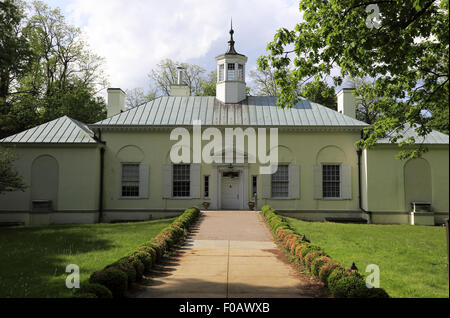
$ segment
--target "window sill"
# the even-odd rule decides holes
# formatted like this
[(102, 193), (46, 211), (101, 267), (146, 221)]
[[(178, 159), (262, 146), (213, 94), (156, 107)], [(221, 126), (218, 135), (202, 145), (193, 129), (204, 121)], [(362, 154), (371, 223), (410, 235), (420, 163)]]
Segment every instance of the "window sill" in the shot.
[(173, 200), (190, 200), (194, 198), (191, 197), (171, 197), (166, 199)]
[(289, 197), (272, 197), (268, 199), (273, 200), (295, 200)]
[(319, 200), (330, 201), (337, 201), (346, 200), (346, 199), (338, 197), (334, 198), (330, 198), (332, 197), (328, 198), (323, 198)]
[(119, 200), (143, 200), (148, 199), (148, 197), (119, 197)]

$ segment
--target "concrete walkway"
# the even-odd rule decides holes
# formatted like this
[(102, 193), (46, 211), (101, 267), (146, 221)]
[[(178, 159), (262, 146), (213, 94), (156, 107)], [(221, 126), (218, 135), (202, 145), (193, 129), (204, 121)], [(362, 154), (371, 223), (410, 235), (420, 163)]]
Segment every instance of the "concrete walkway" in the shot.
[(185, 244), (169, 262), (153, 271), (150, 275), (151, 279), (146, 285), (142, 285), (131, 293), (130, 297), (173, 298), (252, 298), (256, 297), (263, 298), (326, 297), (326, 292), (320, 283), (310, 281), (306, 276), (298, 273), (273, 242), (271, 234), (260, 213), (253, 211), (203, 211), (200, 221)]

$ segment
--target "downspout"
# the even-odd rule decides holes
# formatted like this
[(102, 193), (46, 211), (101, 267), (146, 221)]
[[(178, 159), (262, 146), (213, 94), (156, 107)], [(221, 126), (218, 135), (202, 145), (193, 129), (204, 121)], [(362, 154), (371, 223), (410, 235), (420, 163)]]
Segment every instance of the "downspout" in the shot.
[(101, 131), (102, 130), (98, 129), (98, 137), (96, 138), (98, 142), (102, 144), (100, 148), (100, 167), (99, 198), (99, 205), (98, 209), (99, 213), (98, 219), (98, 223), (101, 223), (103, 220), (103, 199), (104, 179), (104, 157), (105, 149), (104, 145), (106, 144), (105, 142), (101, 140)]
[[(358, 160), (358, 195), (359, 205), (359, 209), (368, 215), (368, 219), (367, 222), (368, 224), (372, 224), (372, 218), (371, 213), (370, 211), (366, 211), (362, 206), (362, 200), (361, 177), (361, 160), (362, 150), (359, 146), (357, 150), (356, 149)], [(361, 139), (364, 139), (363, 132), (361, 129)]]

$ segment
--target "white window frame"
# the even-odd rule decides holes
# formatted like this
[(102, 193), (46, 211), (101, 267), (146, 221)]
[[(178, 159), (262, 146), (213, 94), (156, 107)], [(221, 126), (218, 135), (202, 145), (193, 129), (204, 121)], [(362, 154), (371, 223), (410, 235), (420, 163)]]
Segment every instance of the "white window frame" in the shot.
[[(226, 68), (227, 74), (227, 80), (230, 81), (235, 81), (236, 79), (236, 65), (233, 63), (228, 63), (227, 66), (227, 70)], [(229, 68), (231, 67), (232, 69)], [(231, 78), (230, 76), (231, 74)]]
[(221, 82), (225, 80), (225, 64), (219, 64), (218, 77), (218, 81)]
[(287, 179), (288, 180), (282, 181), (287, 183), (287, 195), (285, 196), (273, 196), (273, 178), (274, 174), (273, 173), (270, 177), (270, 193), (271, 199), (290, 199), (290, 194), (289, 185), (290, 185), (289, 165), (287, 164), (278, 164), (278, 166), (277, 173), (280, 166), (286, 167), (287, 171)]
[[(173, 164), (172, 167), (172, 186), (171, 195), (173, 199), (190, 199), (192, 195), (191, 180), (192, 180), (191, 171), (191, 165), (189, 164)], [(187, 166), (188, 168), (189, 174), (189, 178), (188, 182), (189, 186), (189, 195), (187, 196), (176, 196), (174, 191), (175, 191), (174, 183), (176, 182), (175, 177), (175, 167), (178, 166), (182, 166), (180, 165)]]
[[(122, 162), (120, 166), (120, 176), (119, 193), (119, 197), (122, 199), (139, 199), (140, 197), (140, 163), (134, 162)], [(123, 176), (123, 170), (125, 165), (133, 165), (137, 166), (138, 173), (137, 186), (138, 192), (136, 196), (129, 196), (123, 195), (123, 181), (124, 183)]]
[(237, 80), (244, 81), (244, 65), (242, 64), (238, 64), (237, 73)]
[[(322, 199), (325, 200), (341, 200), (342, 198), (342, 163), (321, 163), (322, 179), (321, 181), (322, 185)], [(339, 168), (339, 197), (328, 197), (324, 195), (324, 177), (323, 168), (325, 166), (338, 166)]]

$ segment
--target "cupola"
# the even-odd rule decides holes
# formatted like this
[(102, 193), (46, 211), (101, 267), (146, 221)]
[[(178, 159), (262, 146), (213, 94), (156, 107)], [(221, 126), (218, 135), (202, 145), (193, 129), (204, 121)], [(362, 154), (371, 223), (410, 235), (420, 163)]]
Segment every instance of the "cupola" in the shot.
[(219, 100), (224, 103), (231, 104), (238, 103), (244, 100), (246, 96), (245, 69), (245, 65), (247, 61), (247, 56), (237, 53), (234, 46), (235, 42), (233, 38), (234, 32), (231, 21), (230, 38), (228, 42), (228, 48), (227, 52), (216, 57), (217, 67), (217, 74), (216, 97)]

